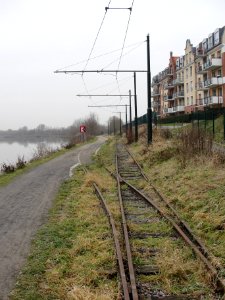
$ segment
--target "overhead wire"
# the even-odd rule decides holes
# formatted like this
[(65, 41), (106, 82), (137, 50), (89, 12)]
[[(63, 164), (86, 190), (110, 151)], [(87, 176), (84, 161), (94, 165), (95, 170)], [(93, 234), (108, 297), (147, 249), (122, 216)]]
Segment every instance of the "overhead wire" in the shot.
[[(142, 44), (146, 42), (141, 42), (141, 43), (137, 45), (137, 46), (133, 48), (129, 51), (128, 51), (124, 54), (121, 56), (123, 57), (129, 54), (138, 48), (142, 45), (144, 45)], [(108, 64), (104, 67), (101, 69), (103, 70), (110, 66), (111, 65), (119, 60), (121, 58), (118, 58), (114, 60)]]
[(119, 69), (123, 53), (126, 40), (127, 35), (130, 22), (132, 11), (134, 3), (134, 0), (132, 2), (132, 4), (130, 10), (130, 12), (127, 25), (125, 34), (123, 42), (123, 44), (120, 57), (118, 65), (118, 71)]
[[(99, 35), (105, 19), (106, 15), (108, 10), (106, 9), (105, 8), (105, 12), (101, 23), (95, 39), (89, 55), (85, 66), (84, 68), (84, 72), (88, 64), (92, 54), (97, 41)], [(110, 0), (108, 4), (108, 8), (110, 6), (111, 0)]]
[[(130, 10), (130, 12), (127, 25), (124, 38), (121, 52), (118, 65), (117, 69), (119, 70), (120, 65), (123, 54), (125, 44), (127, 35), (130, 22), (132, 12), (134, 1), (134, 0), (132, 2), (132, 4)], [(118, 82), (118, 77), (116, 72), (116, 80), (118, 85), (118, 89), (119, 93), (121, 93), (120, 90), (120, 88)], [(120, 102), (122, 99), (123, 98), (120, 98)]]
[[(89, 62), (91, 60), (94, 60), (102, 57), (105, 56), (109, 55), (116, 52), (121, 51), (122, 48), (118, 48), (120, 49), (116, 49), (105, 53), (103, 53), (94, 57), (89, 58)], [(59, 69), (56, 70), (61, 71), (67, 68), (79, 65), (80, 64), (87, 62), (87, 59), (80, 61), (73, 64), (71, 64)], [(139, 45), (145, 42), (142, 42), (144, 41), (140, 42), (139, 42), (131, 44), (125, 47), (126, 50), (126, 48), (135, 47), (137, 45)]]

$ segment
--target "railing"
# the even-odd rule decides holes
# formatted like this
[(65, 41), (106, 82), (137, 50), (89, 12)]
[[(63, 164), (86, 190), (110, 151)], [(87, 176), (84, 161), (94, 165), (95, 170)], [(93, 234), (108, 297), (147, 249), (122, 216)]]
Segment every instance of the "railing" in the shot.
[(176, 78), (174, 81), (173, 79), (173, 84), (176, 85), (183, 84), (184, 82), (184, 78), (183, 77), (180, 77)]
[(173, 94), (173, 98), (178, 98), (182, 97), (183, 99), (184, 95), (184, 91), (180, 91), (178, 92)]
[(223, 103), (223, 97), (221, 96), (212, 96), (204, 98), (204, 105), (215, 104), (219, 104)]
[(173, 96), (171, 95), (167, 96), (164, 96), (164, 101), (174, 100)]
[(212, 59), (207, 61), (207, 62), (203, 64), (203, 70), (212, 69), (216, 67), (218, 67), (222, 66), (222, 59), (220, 58), (212, 58)]

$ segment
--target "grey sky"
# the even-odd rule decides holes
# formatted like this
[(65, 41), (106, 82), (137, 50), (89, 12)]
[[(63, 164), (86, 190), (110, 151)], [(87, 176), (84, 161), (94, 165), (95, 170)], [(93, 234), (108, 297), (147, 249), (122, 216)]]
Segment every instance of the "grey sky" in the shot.
[[(105, 122), (115, 109), (90, 109), (87, 105), (104, 104), (127, 103), (128, 99), (92, 98), (79, 98), (75, 95), (88, 92), (93, 93), (126, 93), (133, 88), (133, 81), (132, 74), (118, 74), (117, 81), (114, 74), (93, 74), (81, 76), (75, 75), (53, 74), (55, 70), (71, 65), (88, 58), (92, 46), (109, 0), (0, 0), (0, 97), (1, 107), (0, 130), (10, 128), (15, 129), (26, 125), (31, 129), (42, 123), (53, 127), (70, 126), (74, 120), (87, 116), (91, 111), (97, 113), (101, 122)], [(124, 54), (131, 51), (121, 59), (120, 69), (146, 69), (146, 34), (150, 33), (151, 43), (151, 66), (152, 76), (159, 72), (167, 65), (170, 51), (177, 55), (183, 55), (186, 38), (190, 39), (194, 46), (216, 29), (225, 25), (225, 0), (191, 0), (187, 2), (175, 0), (163, 0), (159, 1), (143, 0), (135, 0), (125, 46), (134, 45), (124, 49)], [(129, 10), (109, 10), (107, 14), (92, 55), (93, 57), (122, 47), (124, 37), (129, 15)], [(145, 114), (147, 101), (146, 90), (146, 75), (137, 75), (138, 115)], [(89, 61), (87, 69), (101, 69), (120, 57), (121, 51)], [(110, 7), (130, 7), (133, 0), (111, 0)], [(84, 63), (66, 68), (66, 70), (84, 69)], [(107, 68), (118, 69), (118, 60)]]

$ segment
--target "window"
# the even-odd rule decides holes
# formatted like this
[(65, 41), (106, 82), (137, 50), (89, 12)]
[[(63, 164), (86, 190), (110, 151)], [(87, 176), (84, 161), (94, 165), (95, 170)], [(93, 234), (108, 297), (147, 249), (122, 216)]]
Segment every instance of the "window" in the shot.
[(222, 88), (219, 88), (218, 90), (219, 96), (222, 96)]
[(207, 39), (204, 39), (203, 42), (203, 48), (206, 52), (208, 49), (208, 43)]
[(188, 68), (186, 68), (186, 78), (188, 78)]
[(216, 96), (216, 89), (213, 89), (212, 94), (212, 96)]
[(189, 105), (189, 97), (187, 97), (187, 105)]
[(192, 76), (192, 66), (190, 66), (190, 76)]
[(213, 35), (211, 34), (208, 39), (208, 47), (209, 49), (213, 47)]
[(219, 44), (219, 29), (217, 29), (214, 33), (214, 43), (215, 45)]
[(188, 83), (186, 83), (186, 92), (188, 93), (189, 92), (188, 87)]
[(216, 71), (212, 71), (212, 77), (216, 77), (215, 72)]
[(217, 76), (221, 77), (221, 70), (220, 68), (217, 72)]
[(189, 52), (189, 63), (191, 63), (191, 52)]
[(193, 89), (193, 82), (191, 80), (190, 85), (190, 90), (192, 93)]
[(193, 105), (193, 96), (191, 96), (191, 105)]
[(217, 58), (221, 58), (221, 51), (217, 51)]

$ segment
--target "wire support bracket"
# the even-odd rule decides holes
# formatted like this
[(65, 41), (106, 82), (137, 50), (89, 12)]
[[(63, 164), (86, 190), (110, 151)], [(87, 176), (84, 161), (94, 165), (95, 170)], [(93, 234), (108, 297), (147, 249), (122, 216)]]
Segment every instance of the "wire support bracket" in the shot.
[(119, 7), (105, 7), (105, 9), (106, 13), (109, 9), (118, 10), (130, 10), (130, 13), (132, 11), (132, 7), (125, 8)]

